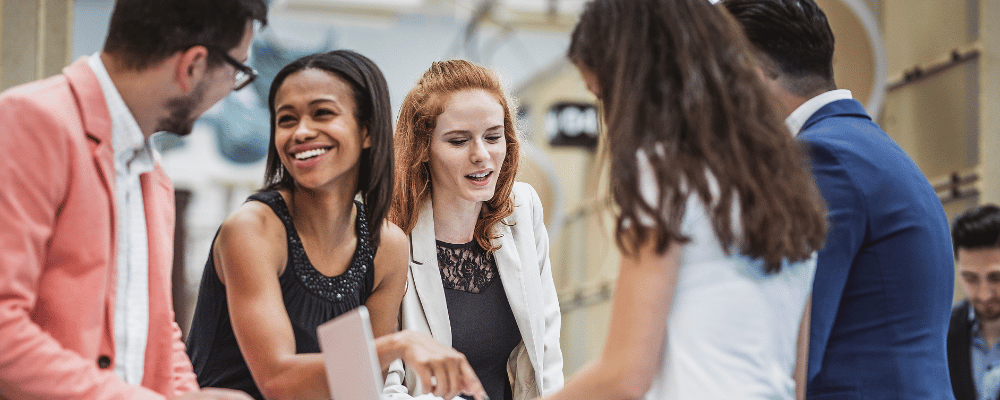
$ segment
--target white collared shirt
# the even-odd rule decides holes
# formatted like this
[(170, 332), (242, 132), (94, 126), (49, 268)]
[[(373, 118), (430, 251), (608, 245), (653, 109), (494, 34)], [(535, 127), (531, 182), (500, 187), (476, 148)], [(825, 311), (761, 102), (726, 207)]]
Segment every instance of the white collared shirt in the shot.
[(115, 171), (116, 235), (116, 297), (114, 327), (115, 352), (114, 363), (115, 373), (127, 383), (138, 385), (142, 383), (149, 320), (148, 253), (147, 231), (140, 175), (153, 169), (154, 159), (149, 139), (142, 132), (137, 122), (121, 96), (97, 53), (88, 58), (88, 63), (96, 75), (107, 103), (112, 125), (112, 143)]
[(789, 130), (793, 135), (797, 136), (808, 119), (821, 108), (835, 101), (847, 99), (853, 99), (852, 93), (846, 89), (835, 89), (823, 93), (812, 98), (801, 105), (786, 118), (785, 123)]

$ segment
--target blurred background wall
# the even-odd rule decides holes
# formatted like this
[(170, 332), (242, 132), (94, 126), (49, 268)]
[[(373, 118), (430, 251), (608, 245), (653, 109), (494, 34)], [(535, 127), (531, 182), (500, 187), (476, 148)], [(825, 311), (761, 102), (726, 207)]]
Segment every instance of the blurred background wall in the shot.
[[(550, 255), (563, 313), (563, 347), (567, 377), (602, 350), (619, 256), (610, 233), (614, 222), (606, 195), (606, 172), (599, 169), (597, 107), (574, 68), (564, 58), (569, 32), (584, 1), (580, 0), (272, 0), (269, 25), (257, 35), (250, 62), (262, 75), (252, 86), (233, 94), (205, 114), (190, 137), (157, 136), (163, 163), (177, 190), (178, 224), (175, 257), (175, 299), (179, 324), (186, 329), (210, 243), (223, 218), (261, 184), (268, 137), (266, 98), (271, 76), (288, 61), (308, 53), (339, 48), (353, 49), (371, 58), (385, 71), (394, 112), (410, 87), (433, 60), (464, 57), (495, 69), (519, 104), (518, 113), (526, 157), (518, 179), (531, 183), (542, 197), (552, 246)], [(937, 189), (949, 218), (980, 202), (1000, 202), (1000, 34), (1000, 2), (986, 0), (816, 0), (827, 13), (837, 38), (835, 68), (838, 85), (852, 90), (885, 129), (911, 155)], [(54, 74), (74, 59), (100, 50), (114, 0), (0, 0), (0, 89)], [(956, 299), (964, 296), (956, 287)]]

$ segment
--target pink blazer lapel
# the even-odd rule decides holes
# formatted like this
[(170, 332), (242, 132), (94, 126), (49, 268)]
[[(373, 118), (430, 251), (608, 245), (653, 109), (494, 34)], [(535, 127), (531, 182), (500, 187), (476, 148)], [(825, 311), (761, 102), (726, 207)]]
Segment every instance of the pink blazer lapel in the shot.
[[(95, 74), (87, 63), (86, 58), (81, 58), (63, 70), (63, 71), (75, 96), (83, 118), (83, 126), (90, 143), (95, 162), (102, 176), (105, 188), (110, 197), (114, 192), (113, 188), (114, 178), (113, 151), (111, 143), (112, 127), (109, 111), (99, 82)], [(114, 209), (111, 214), (114, 218)]]
[[(63, 70), (82, 116), (84, 132), (87, 137), (93, 159), (99, 173), (103, 187), (109, 199), (110, 230), (112, 239), (112, 256), (116, 251), (116, 210), (114, 198), (114, 186), (115, 174), (113, 162), (113, 149), (111, 144), (112, 126), (110, 115), (104, 95), (97, 77), (87, 62), (86, 57), (81, 57)], [(106, 287), (105, 310), (106, 316), (104, 329), (105, 333), (100, 350), (102, 354), (114, 354), (114, 328), (115, 292), (116, 268), (108, 268)]]

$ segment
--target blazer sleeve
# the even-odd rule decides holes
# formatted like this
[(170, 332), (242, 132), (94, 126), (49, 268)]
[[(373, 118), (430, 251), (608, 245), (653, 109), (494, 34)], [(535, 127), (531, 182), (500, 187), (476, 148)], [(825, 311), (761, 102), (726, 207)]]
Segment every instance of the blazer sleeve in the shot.
[(32, 320), (45, 261), (47, 242), (58, 223), (58, 214), (69, 183), (71, 149), (66, 124), (28, 98), (8, 94), (0, 98), (0, 194), (0, 311), (0, 393), (9, 398), (42, 399), (93, 399), (104, 398), (159, 399), (163, 397), (147, 389), (127, 384), (110, 371), (97, 369), (96, 363), (64, 347)]
[(560, 346), (561, 320), (561, 313), (552, 275), (549, 253), (549, 238), (544, 224), (543, 209), (539, 198), (535, 190), (530, 185), (526, 185), (530, 193), (531, 215), (534, 234), (536, 255), (539, 263), (538, 267), (540, 276), (542, 306), (544, 311), (543, 358), (541, 375), (542, 379), (541, 386), (543, 396), (550, 394), (561, 388), (564, 384), (563, 365), (563, 358)]
[(826, 204), (829, 227), (825, 246), (818, 253), (812, 300), (807, 382), (818, 374), (845, 289), (847, 280), (855, 255), (859, 252), (864, 239), (868, 218), (867, 210), (862, 192), (850, 175), (850, 167), (838, 153), (838, 149), (819, 140), (811, 140), (806, 137), (811, 159), (813, 176)]
[(405, 372), (404, 366), (401, 359), (398, 359), (390, 364), (387, 376), (386, 377), (382, 394), (382, 399), (387, 400), (403, 400), (412, 398), (408, 391), (407, 387), (403, 383)]
[(176, 396), (190, 392), (199, 390), (200, 388), (189, 357), (186, 351), (186, 347), (182, 339), (181, 331), (176, 322), (172, 322), (172, 340), (173, 344), (172, 351), (172, 379), (173, 395)]
[(947, 336), (947, 353), (952, 389), (956, 400), (976, 400), (978, 393), (973, 383), (970, 351), (971, 345), (971, 323), (968, 316), (970, 304), (967, 299), (955, 307), (950, 318), (949, 329)]

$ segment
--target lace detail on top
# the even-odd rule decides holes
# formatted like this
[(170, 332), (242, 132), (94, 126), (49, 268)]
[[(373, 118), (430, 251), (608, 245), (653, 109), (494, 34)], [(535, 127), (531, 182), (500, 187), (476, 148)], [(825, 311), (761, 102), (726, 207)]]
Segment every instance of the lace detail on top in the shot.
[(277, 192), (268, 192), (273, 194), (268, 200), (277, 206), (281, 212), (276, 212), (288, 231), (288, 247), (290, 255), (290, 266), (298, 279), (310, 292), (328, 301), (337, 302), (350, 298), (363, 291), (361, 287), (364, 282), (369, 266), (373, 265), (374, 252), (369, 241), (369, 233), (363, 204), (355, 200), (357, 211), (356, 223), (357, 244), (350, 265), (346, 271), (339, 275), (330, 277), (322, 274), (313, 266), (309, 260), (285, 203)]
[(480, 294), (494, 279), (498, 274), (496, 263), (493, 254), (483, 249), (474, 239), (473, 241), (465, 244), (453, 244), (437, 241), (437, 255), (440, 272), (444, 288)]

